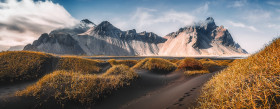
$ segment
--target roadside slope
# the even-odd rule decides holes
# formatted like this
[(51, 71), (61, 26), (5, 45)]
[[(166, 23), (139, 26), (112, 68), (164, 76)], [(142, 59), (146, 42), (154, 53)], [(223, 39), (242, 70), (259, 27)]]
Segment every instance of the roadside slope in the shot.
[(279, 108), (280, 104), (280, 93), (279, 95), (280, 89), (280, 83), (279, 79), (280, 67), (279, 69), (280, 63), (280, 38), (273, 40), (273, 42), (258, 53), (251, 56), (246, 59), (234, 61), (229, 67), (220, 73), (216, 75), (204, 86), (202, 95), (200, 98), (200, 108)]

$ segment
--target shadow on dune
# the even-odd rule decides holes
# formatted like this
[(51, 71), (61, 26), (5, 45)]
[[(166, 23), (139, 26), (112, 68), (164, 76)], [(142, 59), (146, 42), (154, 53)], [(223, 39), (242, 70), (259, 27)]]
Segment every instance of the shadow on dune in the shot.
[(139, 70), (135, 71), (137, 72), (140, 77), (140, 78), (133, 82), (132, 82), (130, 86), (126, 87), (114, 92), (105, 99), (101, 100), (91, 107), (91, 108), (100, 109), (104, 109), (121, 108), (123, 105), (128, 103), (134, 100), (134, 99), (149, 95), (149, 92), (151, 92), (164, 86), (171, 82), (183, 77), (183, 73), (180, 71), (173, 72), (169, 74), (165, 75), (156, 74), (148, 71), (146, 70)]
[[(138, 75), (139, 74), (140, 78), (132, 82), (130, 86), (125, 87), (113, 92), (105, 98), (101, 99), (94, 104), (90, 106), (85, 106), (81, 105), (78, 103), (70, 102), (66, 104), (64, 104), (63, 108), (70, 109), (85, 108), (85, 107), (99, 109), (105, 109), (120, 108), (122, 105), (142, 96), (146, 96), (150, 92), (166, 85), (172, 81), (176, 80), (182, 77), (183, 73), (178, 71), (174, 72), (171, 73), (167, 75), (163, 75), (155, 74), (151, 72), (144, 70), (137, 70)], [(20, 97), (8, 96), (0, 99), (0, 108), (3, 109), (7, 109), (28, 108), (62, 108), (59, 104), (54, 101), (53, 101), (46, 103), (41, 103), (41, 101), (37, 101), (35, 98), (29, 97)]]

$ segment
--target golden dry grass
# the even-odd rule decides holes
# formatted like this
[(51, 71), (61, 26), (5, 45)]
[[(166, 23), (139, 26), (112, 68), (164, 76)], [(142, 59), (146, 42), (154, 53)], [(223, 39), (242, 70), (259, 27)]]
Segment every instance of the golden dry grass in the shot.
[(266, 47), (258, 53), (251, 56), (246, 59), (234, 61), (229, 67), (213, 77), (203, 88), (202, 94), (199, 99), (200, 108), (249, 108), (253, 109), (256, 108), (260, 109), (265, 108), (279, 108), (280, 104), (280, 66), (280, 39), (275, 39), (273, 43)]
[(114, 65), (121, 65), (121, 64), (131, 67), (135, 65), (135, 63), (136, 65), (138, 61), (136, 60), (119, 60), (111, 59), (107, 61), (113, 66)]
[(202, 63), (204, 71), (205, 70), (209, 70), (207, 71), (213, 72), (219, 70), (222, 66), (218, 64), (220, 63), (217, 63), (217, 62), (210, 59), (200, 59), (199, 61)]
[(76, 72), (91, 73), (96, 73), (100, 72), (101, 68), (101, 66), (99, 66), (99, 62), (102, 62), (100, 61), (90, 59), (86, 59), (77, 57), (62, 57), (64, 58), (60, 58), (58, 63), (57, 68), (59, 70), (71, 70)]
[(176, 63), (180, 61), (179, 59), (169, 59), (169, 61), (176, 64)]
[(132, 73), (135, 71), (131, 69), (127, 66), (125, 65), (116, 65), (106, 71), (103, 75), (107, 76), (108, 75), (121, 75), (127, 78), (132, 79), (138, 75), (136, 73)]
[(117, 89), (124, 86), (129, 85), (132, 80), (138, 76), (135, 72), (128, 67), (124, 65), (116, 65), (111, 68), (105, 73), (101, 75), (89, 74), (84, 74), (79, 72), (60, 70), (47, 75), (42, 78), (35, 84), (26, 88), (25, 90), (17, 92), (16, 95), (19, 96), (28, 96), (35, 97), (39, 100), (46, 102), (53, 99), (57, 101), (58, 103), (63, 104), (70, 101), (78, 102), (84, 104), (90, 104), (96, 102), (100, 98), (104, 97), (104, 95), (108, 94)]
[(187, 76), (197, 75), (211, 73), (207, 70), (194, 70), (192, 71), (186, 71), (183, 73)]
[(228, 66), (235, 60), (231, 59), (229, 60), (215, 60), (216, 63), (220, 66)]
[(169, 73), (175, 70), (176, 69), (176, 65), (167, 60), (158, 58), (148, 58), (144, 59), (139, 62), (134, 66), (132, 67), (135, 69), (145, 69), (153, 72), (158, 73), (164, 74)]
[(199, 61), (202, 63), (203, 67), (203, 69), (208, 69), (209, 67), (213, 67), (220, 66), (217, 62), (210, 59), (200, 59)]
[[(5, 82), (24, 80), (36, 79), (37, 78), (44, 75), (49, 72), (53, 71), (54, 70), (70, 70), (78, 72), (86, 73), (95, 73), (100, 72), (102, 67), (101, 62), (105, 62), (104, 61), (88, 59), (80, 58), (76, 56), (72, 56), (68, 57), (64, 56), (59, 58), (49, 54), (39, 52), (25, 51), (8, 51), (6, 52), (1, 52), (0, 55), (0, 81)], [(55, 64), (58, 63), (57, 65)]]
[(178, 67), (179, 69), (190, 70), (201, 70), (203, 67), (202, 63), (199, 61), (195, 59), (191, 58), (186, 58), (182, 60), (178, 63)]
[(1, 52), (0, 55), (0, 81), (4, 81), (6, 82), (10, 81), (27, 80), (34, 79), (40, 76), (41, 76), (47, 72), (51, 65), (51, 59), (55, 57), (52, 56), (44, 53), (37, 52), (25, 51), (7, 51), (5, 52)]

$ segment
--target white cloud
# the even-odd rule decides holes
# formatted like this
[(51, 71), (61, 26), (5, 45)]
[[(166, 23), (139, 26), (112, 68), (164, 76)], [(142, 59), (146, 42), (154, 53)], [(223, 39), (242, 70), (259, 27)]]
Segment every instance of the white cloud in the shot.
[(163, 36), (171, 32), (176, 31), (181, 27), (192, 24), (194, 21), (195, 17), (185, 12), (180, 12), (172, 10), (166, 11), (161, 11), (154, 9), (142, 8), (138, 8), (135, 13), (125, 18), (116, 18), (112, 20), (113, 24), (122, 29), (130, 29), (135, 28), (138, 32), (143, 31), (150, 31), (154, 32), (159, 35)]
[(239, 27), (249, 29), (255, 32), (259, 31), (253, 26), (249, 26), (239, 22), (228, 21), (230, 25), (234, 26), (235, 27)]
[(0, 40), (0, 46), (9, 46), (24, 45), (31, 42), (36, 39), (43, 33), (49, 32), (54, 29), (57, 28), (72, 26), (77, 23), (77, 20), (75, 19), (60, 5), (47, 0), (43, 2), (43, 1), (34, 2), (33, 0), (20, 0), (22, 1), (14, 0), (8, 0), (0, 3)]
[(237, 7), (243, 7), (247, 2), (247, 0), (239, 0), (235, 1), (231, 4), (227, 7), (239, 8)]

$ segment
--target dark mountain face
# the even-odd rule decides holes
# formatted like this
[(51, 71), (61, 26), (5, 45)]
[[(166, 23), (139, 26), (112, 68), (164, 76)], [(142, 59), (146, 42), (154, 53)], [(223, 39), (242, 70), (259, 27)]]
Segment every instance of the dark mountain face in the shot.
[(90, 33), (93, 35), (98, 35), (104, 37), (104, 36), (108, 37), (112, 37), (117, 38), (124, 41), (131, 41), (135, 40), (150, 43), (156, 43), (156, 44), (165, 42), (166, 40), (166, 39), (159, 36), (154, 33), (150, 32), (146, 32), (146, 31), (139, 33), (137, 33), (135, 29), (124, 31), (122, 31), (114, 26), (109, 22), (107, 21), (105, 21), (101, 23), (94, 28), (93, 32)]
[(94, 23), (87, 19), (83, 19), (82, 21), (81, 19), (81, 24), (85, 24), (89, 25), (90, 24), (96, 26)]
[(68, 54), (81, 55), (85, 54), (85, 53), (79, 45), (77, 41), (72, 38), (69, 34), (55, 34), (49, 35), (45, 33), (41, 35), (39, 39), (34, 41), (32, 45), (30, 44), (26, 45), (24, 48), (24, 50), (35, 51), (41, 51), (49, 53), (60, 54)]

